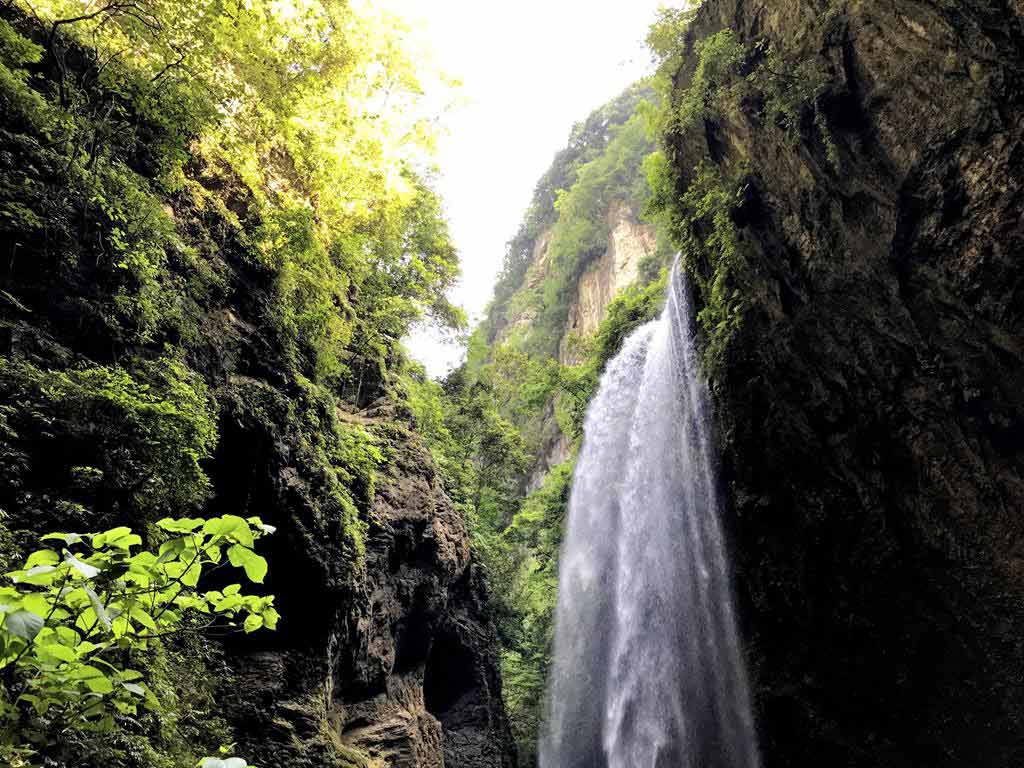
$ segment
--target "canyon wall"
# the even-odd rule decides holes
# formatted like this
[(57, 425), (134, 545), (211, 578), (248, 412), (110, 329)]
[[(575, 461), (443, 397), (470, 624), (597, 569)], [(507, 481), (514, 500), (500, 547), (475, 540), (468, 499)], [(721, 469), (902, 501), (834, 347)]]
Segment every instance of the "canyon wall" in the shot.
[(691, 259), (701, 309), (721, 310), (720, 296), (736, 291), (735, 322), (726, 328), (705, 325), (706, 368), (714, 395), (748, 647), (753, 669), (766, 766), (1017, 766), (1024, 761), (1024, 403), (1024, 176), (1024, 15), (1018, 2), (879, 0), (827, 2), (707, 0), (688, 29), (670, 106), (679, 110), (695, 80), (700, 42), (729, 27), (752, 57), (746, 72), (756, 71), (759, 41), (770, 41), (790, 72), (820, 72), (822, 88), (804, 107), (795, 132), (767, 122), (758, 94), (667, 135), (666, 155), (675, 173), (677, 201), (699, 180), (698, 163), (737, 183), (738, 199), (729, 209), (736, 245), (728, 266), (711, 240), (715, 228), (689, 210), (683, 230), (704, 250)]
[(154, 545), (162, 541), (153, 521), (165, 516), (257, 515), (277, 531), (266, 540), (267, 588), (282, 616), (278, 630), (207, 638), (187, 632), (133, 658), (164, 705), (158, 712), (118, 718), (108, 734), (61, 733), (43, 754), (78, 765), (181, 768), (229, 743), (254, 765), (320, 768), (510, 768), (516, 761), (504, 709), (489, 601), (461, 510), (451, 502), (403, 396), (397, 339), (377, 338), (383, 357), (370, 363), (348, 348), (330, 376), (315, 360), (327, 347), (316, 330), (353, 320), (348, 302), (359, 298), (351, 274), (341, 275), (348, 292), (331, 297), (318, 321), (289, 327), (298, 306), (336, 273), (338, 249), (312, 282), (303, 270), (317, 263), (316, 240), (261, 239), (279, 223), (293, 237), (305, 219), (283, 216), (273, 197), (260, 199), (226, 164), (209, 161), (191, 134), (181, 135), (174, 86), (155, 85), (65, 37), (42, 37), (30, 19), (8, 4), (0, 13), (0, 176), (0, 571), (14, 568), (44, 533), (130, 526)]

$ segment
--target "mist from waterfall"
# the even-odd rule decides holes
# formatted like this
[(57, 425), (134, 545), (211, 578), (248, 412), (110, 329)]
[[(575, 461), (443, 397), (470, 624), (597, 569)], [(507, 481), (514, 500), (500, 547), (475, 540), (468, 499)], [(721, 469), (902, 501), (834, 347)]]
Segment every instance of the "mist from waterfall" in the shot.
[(687, 285), (678, 266), (670, 278), (665, 308), (659, 318), (633, 332), (607, 368), (586, 416), (583, 444), (576, 468), (561, 559), (554, 656), (550, 677), (547, 720), (540, 746), (540, 768), (759, 768), (759, 759), (748, 686), (735, 620), (731, 585), (721, 529), (708, 395), (699, 375)]

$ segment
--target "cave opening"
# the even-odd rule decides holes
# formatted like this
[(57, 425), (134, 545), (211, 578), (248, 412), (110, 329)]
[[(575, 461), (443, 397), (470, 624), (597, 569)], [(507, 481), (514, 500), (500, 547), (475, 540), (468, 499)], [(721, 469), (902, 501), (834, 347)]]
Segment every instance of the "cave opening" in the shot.
[(452, 633), (444, 632), (435, 637), (425, 668), (424, 691), (425, 705), (429, 712), (446, 724), (447, 716), (455, 710), (463, 699), (475, 689), (477, 682), (477, 671), (474, 657), (470, 650)]

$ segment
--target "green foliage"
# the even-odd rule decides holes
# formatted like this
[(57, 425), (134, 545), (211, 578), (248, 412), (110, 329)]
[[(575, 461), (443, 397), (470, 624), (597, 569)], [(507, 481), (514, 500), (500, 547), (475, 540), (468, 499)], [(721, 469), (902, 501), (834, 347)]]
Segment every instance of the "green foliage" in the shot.
[[(26, 115), (44, 125), (47, 121), (47, 106), (45, 100), (28, 85), (29, 72), (26, 66), (37, 64), (42, 58), (44, 49), (30, 40), (20, 35), (6, 19), (0, 19), (0, 96), (6, 113), (14, 115)], [(30, 219), (22, 223), (37, 227), (39, 222)], [(0, 211), (5, 218), (13, 215), (14, 211)]]
[(817, 61), (809, 58), (792, 62), (785, 59), (774, 44), (762, 40), (753, 46), (759, 63), (747, 77), (748, 83), (758, 92), (764, 95), (764, 119), (767, 125), (781, 127), (790, 142), (795, 144), (800, 135), (801, 123), (809, 106), (813, 111), (815, 125), (819, 130), (829, 150), (829, 159), (835, 162), (835, 150), (818, 103), (821, 96), (826, 92), (829, 81), (828, 75)]
[[(208, 457), (216, 442), (215, 412), (204, 382), (179, 361), (167, 358), (141, 363), (135, 371), (103, 366), (63, 370), (43, 369), (29, 363), (0, 358), (0, 403), (6, 403), (8, 431), (5, 444), (13, 449), (23, 445), (25, 453), (13, 452), (10, 481), (14, 482), (32, 453), (56, 452), (49, 459), (63, 459), (55, 476), (47, 479), (69, 505), (91, 506), (99, 500), (123, 504), (134, 510), (156, 510), (157, 514), (176, 508), (195, 508), (206, 499), (209, 483), (201, 463)], [(12, 503), (25, 504), (26, 500), (16, 496)], [(39, 434), (45, 435), (44, 447), (39, 445)], [(51, 514), (39, 511), (46, 520)]]
[[(617, 136), (621, 127), (635, 116), (641, 104), (651, 95), (646, 83), (639, 83), (626, 90), (621, 96), (596, 110), (584, 121), (574, 126), (567, 147), (557, 155), (551, 167), (537, 184), (533, 198), (518, 232), (508, 246), (503, 267), (495, 286), (494, 298), (480, 327), (483, 338), (490, 345), (511, 313), (510, 304), (516, 294), (520, 293), (533, 259), (538, 238), (561, 218), (555, 204), (574, 186), (582, 168), (600, 157)], [(591, 169), (591, 182), (615, 177), (615, 161), (609, 161), (600, 169)], [(608, 235), (600, 232), (600, 222), (596, 222), (599, 231), (578, 233), (593, 243)], [(635, 175), (624, 183), (623, 190), (635, 190)], [(631, 150), (624, 141), (615, 153), (621, 159), (623, 153)], [(537, 303), (539, 297), (521, 297), (517, 300)], [(590, 201), (579, 199), (575, 205), (585, 209)], [(603, 193), (591, 183), (590, 193)], [(579, 255), (566, 252), (568, 259), (576, 259)], [(562, 290), (556, 286), (554, 298)]]
[(142, 672), (130, 667), (131, 659), (172, 633), (205, 631), (218, 624), (248, 632), (276, 628), (279, 619), (272, 596), (244, 595), (238, 583), (216, 591), (199, 588), (204, 573), (227, 566), (243, 571), (247, 580), (261, 585), (267, 572), (267, 561), (253, 550), (256, 540), (274, 530), (257, 519), (225, 515), (218, 518), (166, 518), (155, 523), (164, 539), (156, 551), (136, 551), (143, 539), (124, 526), (95, 534), (53, 533), (41, 537), (50, 547), (33, 552), (19, 569), (6, 573), (11, 585), (0, 587), (0, 670), (5, 671), (0, 702), (0, 751), (9, 761), (22, 760), (41, 747), (60, 748), (67, 732), (113, 730), (116, 718), (137, 716), (141, 707), (156, 709), (160, 707)]
[(499, 627), (504, 647), (502, 656), (503, 688), (520, 757), (527, 766), (535, 763), (537, 742), (544, 709), (544, 691), (552, 652), (554, 611), (557, 599), (558, 557), (568, 504), (574, 460), (551, 469), (538, 490), (527, 496), (512, 523), (493, 546), (496, 550), (489, 561), (500, 564), (494, 575), (503, 587), (498, 598), (506, 604)]
[(648, 41), (660, 65), (655, 79), (665, 104), (656, 121), (664, 149), (648, 157), (644, 165), (652, 192), (649, 210), (682, 249), (683, 263), (704, 301), (697, 320), (705, 333), (704, 370), (710, 377), (723, 362), (729, 342), (742, 326), (748, 266), (740, 232), (733, 219), (745, 201), (752, 159), (699, 160), (692, 170), (680, 167), (678, 145), (699, 131), (698, 145), (703, 146), (708, 125), (749, 118), (778, 133), (787, 144), (796, 143), (809, 128), (819, 130), (830, 163), (838, 168), (838, 157), (818, 103), (827, 89), (828, 77), (815, 58), (792, 60), (766, 39), (745, 44), (728, 28), (690, 44), (687, 31), (692, 15), (666, 11), (651, 30)]
[(558, 217), (552, 226), (543, 281), (532, 287), (528, 285), (511, 298), (512, 311), (523, 312), (528, 307), (533, 318), (524, 341), (524, 350), (537, 357), (554, 356), (563, 334), (570, 304), (578, 279), (589, 264), (607, 249), (610, 235), (609, 210), (614, 203), (624, 204), (641, 211), (647, 203), (648, 189), (642, 170), (643, 159), (654, 148), (647, 135), (647, 121), (643, 114), (636, 112), (625, 123), (609, 131), (611, 137), (604, 151), (576, 170), (575, 181), (569, 188), (559, 191), (554, 207)]
[(733, 30), (727, 29), (698, 42), (695, 47), (698, 62), (689, 85), (679, 101), (677, 116), (678, 128), (685, 129), (700, 120), (720, 117), (723, 105), (735, 103), (738, 93), (736, 89), (738, 72), (746, 57), (746, 50), (738, 41)]
[[(443, 297), (458, 275), (458, 262), (429, 170), (438, 93), (421, 85), (422, 66), (397, 19), (338, 0), (286, 0), (114, 3), (85, 6), (78, 0), (15, 0), (0, 7), (0, 334), (5, 354), (0, 360), (0, 562), (13, 566), (38, 530), (95, 530), (126, 522), (140, 531), (162, 514), (204, 515), (212, 475), (223, 481), (234, 442), (218, 438), (218, 424), (284, 451), (309, 491), (308, 521), (335, 534), (322, 543), (336, 560), (357, 569), (377, 468), (386, 458), (373, 426), (350, 414), (396, 383), (398, 340), (422, 317), (452, 330), (464, 327), (465, 317)], [(181, 768), (231, 737), (208, 688), (223, 669), (214, 646), (193, 642), (202, 611), (198, 602), (186, 611), (168, 606), (161, 619), (180, 614), (182, 631), (159, 642), (127, 632), (88, 664), (108, 673), (114, 694), (131, 690), (104, 663), (147, 671), (147, 688), (167, 705), (161, 711), (124, 715), (113, 698), (107, 710), (118, 727), (93, 738), (89, 729), (107, 716), (89, 704), (87, 720), (49, 729), (58, 743), (40, 745), (47, 761), (73, 750), (78, 764)], [(52, 703), (40, 714), (24, 699), (10, 699), (22, 734), (73, 708)], [(234, 567), (259, 580), (266, 563), (234, 549), (205, 570)], [(106, 607), (125, 596), (104, 570), (93, 589)], [(270, 615), (227, 606), (244, 630)], [(66, 548), (91, 564), (90, 538)]]
[(684, 131), (706, 120), (715, 121), (731, 116), (735, 118), (744, 110), (754, 110), (764, 125), (780, 129), (788, 142), (795, 143), (799, 139), (808, 110), (813, 113), (813, 124), (819, 131), (831, 164), (837, 166), (838, 158), (823, 115), (819, 109), (819, 99), (826, 92), (829, 79), (821, 64), (813, 58), (792, 59), (784, 56), (775, 44), (763, 38), (747, 45), (741, 42), (734, 31), (727, 28), (694, 43), (692, 49), (696, 62), (685, 89), (676, 90), (676, 74), (686, 66), (689, 47), (686, 33), (695, 11), (667, 10), (663, 11), (649, 33), (647, 42), (660, 66), (654, 82), (666, 106), (655, 120), (661, 133), (676, 133)]
[(657, 152), (646, 165), (654, 191), (651, 204), (654, 214), (660, 216), (681, 247), (682, 263), (702, 296), (704, 305), (698, 314), (698, 322), (705, 334), (704, 368), (709, 374), (720, 364), (729, 341), (742, 325), (744, 308), (744, 283), (747, 265), (740, 232), (733, 219), (734, 213), (743, 203), (746, 193), (746, 170), (741, 166), (732, 177), (726, 177), (719, 166), (701, 161), (681, 196), (674, 191), (681, 185), (676, 170), (668, 163), (663, 154)]
[[(395, 21), (367, 10), (360, 16), (339, 0), (232, 5), (210, 0), (182, 9), (178, 3), (158, 2), (139, 8), (113, 3), (83, 14), (77, 0), (45, 0), (0, 28), (0, 100), (11, 108), (11, 138), (34, 157), (27, 174), (6, 174), (0, 185), (0, 229), (8, 230), (25, 266), (34, 250), (59, 265), (50, 278), (60, 292), (79, 293), (76, 311), (103, 325), (118, 347), (196, 338), (195, 306), (221, 279), (182, 237), (165, 195), (194, 187), (186, 177), (185, 160), (197, 157), (218, 176), (242, 184), (250, 259), (274, 272), (277, 297), (270, 313), (293, 367), (317, 381), (356, 382), (368, 366), (378, 379), (399, 339), (425, 314), (441, 325), (459, 329), (466, 319), (443, 298), (459, 270), (438, 197), (429, 187), (424, 170), (433, 142), (428, 103)], [(40, 60), (57, 71), (53, 82), (28, 76), (25, 66)]]
[[(709, 337), (709, 352), (722, 345), (738, 327), (742, 318), (743, 304), (742, 293), (736, 284), (737, 273), (742, 267), (738, 233), (732, 218), (733, 211), (742, 200), (745, 190), (741, 183), (728, 183), (716, 166), (702, 162), (697, 168), (695, 177), (682, 199), (682, 205), (686, 213), (686, 232), (693, 235), (685, 241), (685, 265), (697, 279), (701, 293), (705, 298), (705, 306), (697, 317)], [(700, 279), (701, 271), (697, 263), (698, 259), (705, 259), (710, 268), (711, 277), (707, 280)], [(702, 233), (700, 240), (695, 239), (698, 232)]]
[(359, 568), (364, 552), (365, 515), (359, 511), (368, 509), (374, 497), (376, 471), (386, 458), (378, 441), (365, 425), (345, 420), (346, 404), (330, 389), (303, 378), (298, 378), (289, 397), (264, 382), (248, 381), (240, 384), (221, 396), (224, 416), (243, 427), (246, 435), (289, 447), (289, 460), (309, 485), (311, 511), (317, 519), (335, 521), (339, 524), (339, 539), (329, 543), (340, 548), (336, 556), (352, 569)]
[(340, 405), (336, 396), (327, 390), (300, 379), (299, 383), (304, 387), (296, 401), (289, 406), (293, 416), (288, 421), (295, 424), (298, 432), (296, 439), (302, 465), (314, 469), (321, 492), (324, 514), (339, 514), (342, 532), (350, 546), (353, 563), (361, 562), (364, 552), (364, 539), (366, 524), (360, 513), (360, 506), (368, 508), (375, 494), (375, 477), (378, 466), (386, 459), (375, 437), (363, 425), (343, 422), (338, 415)]

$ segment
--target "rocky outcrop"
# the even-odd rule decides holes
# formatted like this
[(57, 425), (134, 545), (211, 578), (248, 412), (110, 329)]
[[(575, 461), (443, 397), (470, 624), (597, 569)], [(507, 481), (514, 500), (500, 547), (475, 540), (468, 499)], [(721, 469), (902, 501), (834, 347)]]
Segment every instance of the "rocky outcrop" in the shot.
[(574, 365), (582, 362), (580, 354), (572, 348), (571, 340), (573, 336), (585, 338), (595, 333), (606, 312), (607, 307), (619, 292), (636, 281), (642, 260), (654, 255), (658, 247), (654, 229), (651, 225), (639, 222), (631, 209), (622, 202), (612, 204), (607, 214), (609, 233), (609, 246), (598, 259), (590, 263), (575, 285), (575, 297), (570, 306), (566, 330), (560, 345), (559, 358), (563, 364)]
[[(699, 158), (710, 159), (726, 172), (747, 168), (745, 201), (732, 212), (744, 258), (742, 323), (711, 370), (748, 642), (753, 667), (766, 766), (978, 766), (1008, 768), (1024, 763), (1024, 354), (1024, 79), (1024, 20), (1019, 2), (707, 0), (690, 29), (690, 43), (730, 26), (745, 43), (768, 38), (792, 61), (811, 59), (828, 72), (829, 86), (819, 102), (834, 158), (806, 112), (796, 145), (761, 121), (755, 105), (670, 138), (670, 153), (685, 185)], [(692, 57), (677, 79), (677, 95), (686, 87), (694, 65)], [(713, 264), (697, 264), (703, 277), (711, 277)]]
[(339, 420), (359, 426), (373, 436), (384, 457), (368, 513), (362, 562), (352, 563), (338, 538), (337, 519), (324, 513), (317, 480), (296, 464), (302, 453), (289, 434), (265, 416), (274, 409), (251, 407), (266, 386), (252, 381), (236, 381), (237, 396), (228, 397), (219, 453), (223, 463), (217, 476), (217, 501), (278, 526), (268, 558), (273, 565), (269, 583), (287, 623), (278, 637), (255, 637), (227, 648), (233, 688), (229, 716), (239, 738), (239, 750), (258, 764), (376, 768), (438, 768), (447, 767), (512, 768), (515, 755), (502, 701), (494, 631), (490, 622), (482, 576), (473, 561), (465, 521), (442, 490), (429, 452), (402, 423), (402, 416), (385, 400), (359, 413), (337, 413)]
[[(523, 286), (532, 290), (538, 290), (549, 274), (549, 248), (552, 236), (552, 230), (549, 226), (538, 235), (532, 244)], [(534, 304), (525, 304), (514, 301), (508, 309), (496, 338), (497, 343), (505, 343), (517, 333), (527, 332), (537, 319), (540, 308)]]
[(511, 768), (511, 734), (504, 716), (498, 667), (492, 654), (497, 642), (488, 621), (482, 576), (472, 561), (464, 520), (441, 490), (428, 453), (400, 432), (390, 446), (393, 459), (372, 508), (362, 600), (345, 611), (343, 624), (349, 631), (340, 646), (343, 685), (336, 686), (328, 718), (339, 725), (341, 740), (389, 766), (416, 768), (467, 766)]

